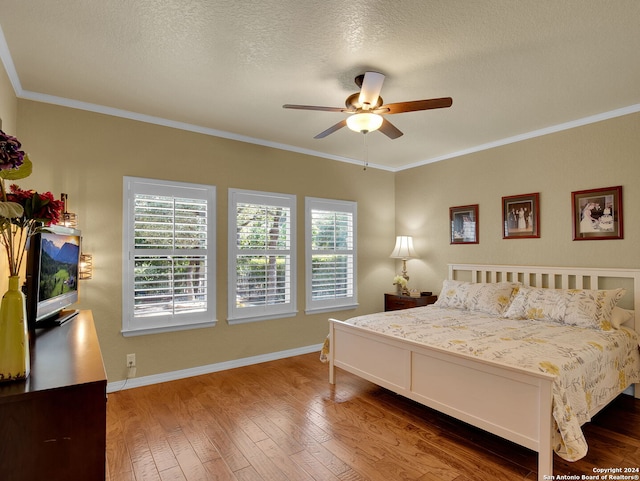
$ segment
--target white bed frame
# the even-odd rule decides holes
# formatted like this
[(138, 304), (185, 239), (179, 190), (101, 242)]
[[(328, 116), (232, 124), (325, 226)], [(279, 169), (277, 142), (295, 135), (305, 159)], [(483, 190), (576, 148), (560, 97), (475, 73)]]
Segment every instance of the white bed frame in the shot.
[[(335, 319), (330, 319), (329, 382), (335, 384), (335, 368), (338, 367), (422, 404), (538, 452), (538, 481), (553, 474), (552, 429), (552, 388), (553, 376), (541, 372), (521, 369), (399, 339), (365, 330)], [(525, 285), (554, 288), (596, 289), (617, 287), (621, 280), (628, 285), (623, 307), (635, 310), (635, 302), (640, 302), (640, 270), (622, 269), (449, 264), (449, 279), (484, 282), (518, 281)], [(635, 329), (640, 325), (636, 315), (626, 326)], [(634, 389), (636, 397), (640, 397), (640, 383)], [(592, 416), (607, 404), (610, 400), (592, 411)]]

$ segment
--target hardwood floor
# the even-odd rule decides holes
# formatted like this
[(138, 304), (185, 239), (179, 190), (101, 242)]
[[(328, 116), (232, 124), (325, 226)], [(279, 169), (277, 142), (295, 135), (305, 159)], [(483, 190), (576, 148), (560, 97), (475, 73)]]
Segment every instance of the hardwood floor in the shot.
[[(404, 480), (427, 481), (484, 481), (536, 479), (537, 455), (533, 452), (449, 418), (339, 370), (335, 387), (328, 384), (328, 366), (319, 362), (317, 353), (109, 394), (107, 424), (107, 481), (188, 480), (265, 481), (389, 481)], [(624, 394), (584, 427), (590, 449), (586, 457), (575, 463), (568, 463), (554, 456), (555, 475), (594, 475), (594, 468), (632, 468), (640, 466), (640, 401)]]

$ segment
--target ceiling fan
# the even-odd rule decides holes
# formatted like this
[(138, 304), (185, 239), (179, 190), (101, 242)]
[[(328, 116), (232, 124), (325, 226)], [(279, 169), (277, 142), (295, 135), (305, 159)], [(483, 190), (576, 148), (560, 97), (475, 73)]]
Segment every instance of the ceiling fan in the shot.
[(390, 139), (396, 139), (404, 134), (383, 116), (387, 115), (409, 112), (450, 107), (452, 103), (451, 97), (393, 103), (384, 105), (380, 93), (385, 76), (377, 72), (370, 71), (355, 77), (355, 83), (360, 88), (360, 92), (350, 95), (345, 102), (346, 108), (285, 104), (282, 108), (305, 110), (313, 110), (333, 112), (344, 112), (351, 115), (315, 136), (316, 139), (323, 138), (345, 126), (356, 132), (367, 133), (378, 129)]

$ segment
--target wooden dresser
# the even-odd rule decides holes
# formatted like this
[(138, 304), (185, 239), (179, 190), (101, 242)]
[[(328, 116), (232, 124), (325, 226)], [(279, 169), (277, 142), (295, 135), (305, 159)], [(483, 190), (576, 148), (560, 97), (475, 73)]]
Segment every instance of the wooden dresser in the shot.
[(106, 421), (106, 375), (91, 311), (81, 311), (78, 315), (63, 325), (37, 331), (31, 350), (31, 374), (25, 382), (0, 383), (0, 478), (4, 481), (101, 481), (105, 481)]

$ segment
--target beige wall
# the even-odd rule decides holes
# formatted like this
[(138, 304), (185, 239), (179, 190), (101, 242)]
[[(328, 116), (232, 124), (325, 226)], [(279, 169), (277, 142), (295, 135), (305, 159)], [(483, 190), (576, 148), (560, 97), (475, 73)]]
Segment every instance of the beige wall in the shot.
[[(605, 267), (640, 267), (640, 161), (640, 114), (632, 114), (484, 151), (400, 172), (396, 176), (396, 227), (398, 234), (404, 233), (415, 236), (415, 246), (422, 259), (408, 261), (411, 284), (424, 290), (438, 291), (447, 273), (447, 263), (476, 263)], [(571, 191), (623, 185), (624, 240), (572, 241)], [(502, 196), (540, 193), (540, 239), (502, 239)], [(479, 203), (479, 245), (449, 245), (449, 207)]]
[(7, 75), (4, 69), (0, 65), (0, 118), (2, 122), (2, 126), (1, 128), (5, 133), (15, 136), (17, 115), (17, 100), (14, 94), (13, 88)]
[[(109, 381), (122, 380), (126, 374), (125, 359), (127, 353), (137, 353), (137, 376), (156, 374), (290, 349), (321, 344), (328, 331), (328, 317), (346, 318), (351, 315), (383, 309), (383, 291), (390, 289), (395, 263), (388, 257), (394, 243), (394, 173), (344, 163), (77, 110), (24, 100), (18, 102), (19, 137), (34, 163), (34, 174), (20, 183), (24, 187), (53, 191), (56, 196), (63, 192), (69, 194), (69, 210), (78, 214), (84, 242), (83, 250), (94, 255), (94, 279), (81, 282), (81, 307), (93, 310)], [(217, 272), (218, 326), (211, 328), (124, 338), (121, 333), (122, 176), (136, 176), (217, 185)], [(297, 317), (230, 326), (226, 324), (227, 280), (227, 198), (229, 187), (296, 194), (298, 201), (298, 313)], [(352, 200), (358, 203), (358, 241), (359, 309), (334, 313), (304, 315), (304, 196)]]

